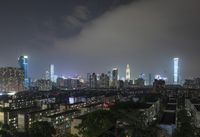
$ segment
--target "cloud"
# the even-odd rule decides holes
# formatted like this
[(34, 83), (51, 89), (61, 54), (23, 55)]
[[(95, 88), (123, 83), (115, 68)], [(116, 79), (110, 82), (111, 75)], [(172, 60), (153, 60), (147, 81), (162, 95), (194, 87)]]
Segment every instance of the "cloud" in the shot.
[(70, 28), (74, 28), (76, 29), (78, 28), (82, 28), (84, 26), (85, 22), (89, 20), (90, 13), (88, 9), (87, 8), (87, 7), (82, 6), (79, 6), (75, 7), (75, 8), (72, 14), (70, 15), (66, 15), (68, 16), (63, 17), (63, 21), (66, 28), (66, 29)]
[[(196, 0), (183, 0), (185, 1), (176, 0), (172, 1), (156, 0), (146, 1), (148, 0), (142, 0), (142, 1), (118, 8), (105, 14), (99, 18), (85, 25), (78, 36), (68, 39), (57, 39), (55, 44), (61, 53), (66, 54), (66, 58), (74, 55), (73, 60), (79, 62), (84, 67), (84, 63), (89, 64), (95, 64), (95, 66), (91, 65), (91, 70), (99, 71), (103, 64), (106, 64), (103, 68), (115, 66), (115, 65), (120, 66), (124, 70), (122, 66), (129, 62), (133, 68), (135, 76), (139, 75), (141, 72), (152, 73), (168, 73), (168, 76), (172, 74), (171, 64), (170, 62), (173, 57), (176, 56), (183, 58), (189, 55), (198, 57), (199, 55), (195, 53), (195, 50), (188, 51), (188, 48), (197, 49), (200, 42), (199, 40), (194, 42), (193, 40), (199, 32), (193, 26), (198, 25), (199, 19), (199, 15), (195, 14), (197, 9), (193, 9), (194, 5), (198, 3)], [(189, 57), (184, 59), (185, 63), (193, 57)], [(184, 72), (186, 76), (192, 74), (192, 72)], [(188, 46), (189, 43), (193, 43), (193, 45)], [(183, 15), (180, 13), (185, 13), (188, 15)], [(192, 18), (192, 22), (188, 21)], [(200, 67), (197, 64), (196, 67)], [(194, 37), (190, 36), (194, 35)]]

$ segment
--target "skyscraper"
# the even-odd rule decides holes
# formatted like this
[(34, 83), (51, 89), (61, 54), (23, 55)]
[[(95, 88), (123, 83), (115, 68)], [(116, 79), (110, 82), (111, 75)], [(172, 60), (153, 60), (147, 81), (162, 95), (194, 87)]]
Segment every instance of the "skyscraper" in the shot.
[(92, 73), (91, 78), (91, 88), (95, 89), (96, 87), (97, 89), (97, 75), (94, 73)]
[(179, 69), (179, 58), (175, 58), (173, 59), (174, 67), (173, 80), (174, 84), (179, 84), (179, 77), (180, 79), (179, 72), (180, 74)]
[(54, 79), (54, 65), (52, 63), (50, 66), (50, 79), (53, 83)]
[(102, 73), (100, 76), (99, 85), (100, 88), (109, 88), (109, 76), (106, 74)]
[(130, 72), (130, 68), (129, 64), (127, 64), (126, 71), (126, 80), (129, 81), (130, 81), (131, 73)]
[(29, 84), (28, 73), (28, 56), (20, 56), (18, 59), (18, 64), (20, 69), (23, 70), (24, 76), (24, 88), (27, 89), (29, 88)]
[(113, 88), (117, 88), (118, 86), (118, 68), (113, 68), (112, 73), (112, 86)]

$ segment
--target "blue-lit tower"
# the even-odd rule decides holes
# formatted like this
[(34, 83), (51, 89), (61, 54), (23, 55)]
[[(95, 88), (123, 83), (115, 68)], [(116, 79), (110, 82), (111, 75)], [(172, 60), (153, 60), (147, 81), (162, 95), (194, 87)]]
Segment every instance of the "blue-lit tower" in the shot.
[(29, 84), (28, 73), (28, 56), (21, 56), (18, 58), (18, 62), (19, 68), (23, 70), (24, 74), (24, 88), (27, 89), (29, 88)]
[(179, 67), (179, 58), (175, 58), (173, 59), (174, 67), (173, 80), (174, 84), (179, 84), (179, 77), (180, 79), (179, 72), (180, 74), (179, 70), (180, 72)]

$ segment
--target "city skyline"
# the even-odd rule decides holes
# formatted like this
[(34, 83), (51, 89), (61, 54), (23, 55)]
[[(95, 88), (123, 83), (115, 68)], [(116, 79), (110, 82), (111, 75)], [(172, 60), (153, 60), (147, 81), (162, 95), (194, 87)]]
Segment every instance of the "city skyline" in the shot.
[[(18, 67), (23, 70), (24, 70), (25, 78), (24, 84), (27, 85), (29, 80), (27, 79), (31, 78), (33, 80), (41, 79), (49, 79), (52, 81), (56, 82), (56, 79), (59, 78), (71, 78), (75, 77), (80, 76), (85, 79), (87, 79), (87, 74), (90, 73), (95, 73), (98, 75), (100, 75), (102, 73), (106, 73), (106, 71), (110, 72), (112, 70), (117, 70), (117, 79), (125, 81), (126, 80), (130, 81), (131, 80), (135, 80), (138, 78), (143, 78), (146, 82), (147, 84), (149, 81), (149, 76), (147, 75), (152, 75), (152, 73), (143, 73), (143, 72), (137, 75), (135, 74), (136, 75), (130, 74), (134, 71), (131, 69), (129, 64), (127, 64), (122, 67), (124, 67), (123, 69), (119, 69), (119, 67), (106, 68), (108, 69), (101, 72), (95, 72), (95, 71), (84, 73), (86, 74), (80, 74), (76, 73), (65, 75), (61, 73), (57, 72), (55, 72), (55, 68), (54, 64), (48, 64), (49, 68), (45, 70), (46, 71), (41, 73), (43, 74), (36, 78), (37, 77), (31, 77), (31, 74), (28, 74), (29, 70), (28, 71), (29, 61), (29, 57), (26, 55), (21, 55), (18, 59)], [(173, 58), (173, 71), (171, 74), (167, 75), (166, 72), (160, 73), (159, 72), (154, 74), (153, 75), (153, 79), (160, 79), (164, 78), (167, 83), (175, 84), (179, 84), (183, 83), (185, 79), (181, 79), (180, 68), (179, 63), (179, 58)], [(5, 67), (14, 67), (12, 66), (2, 66)], [(177, 59), (178, 61), (178, 62), (176, 61)], [(59, 74), (61, 75), (58, 75)]]
[(98, 72), (96, 73), (106, 72), (116, 66), (119, 68), (120, 76), (124, 75), (125, 69), (124, 65), (128, 63), (132, 66), (131, 73), (138, 77), (141, 73), (150, 74), (161, 74), (170, 76), (171, 81), (173, 78), (173, 64), (171, 60), (175, 57), (179, 57), (181, 60), (180, 65), (182, 69), (181, 72), (183, 80), (184, 78), (200, 77), (198, 58), (200, 58), (198, 52), (200, 47), (199, 34), (199, 10), (198, 6), (200, 1), (192, 0), (183, 0), (165, 1), (153, 0), (150, 2), (143, 0), (136, 1), (129, 0), (124, 3), (119, 0), (102, 0), (100, 3), (96, 0), (86, 2), (86, 1), (77, 0), (76, 2), (71, 0), (67, 2), (63, 1), (58, 2), (48, 1), (48, 6), (43, 2), (32, 1), (29, 3), (21, 0), (21, 4), (14, 2), (12, 3), (0, 1), (2, 19), (0, 26), (0, 45), (1, 49), (0, 54), (0, 66), (16, 66), (16, 58), (24, 54), (29, 55), (29, 75), (36, 78), (40, 77), (49, 68), (49, 64), (54, 64), (59, 75), (81, 74), (84, 75), (89, 72)]

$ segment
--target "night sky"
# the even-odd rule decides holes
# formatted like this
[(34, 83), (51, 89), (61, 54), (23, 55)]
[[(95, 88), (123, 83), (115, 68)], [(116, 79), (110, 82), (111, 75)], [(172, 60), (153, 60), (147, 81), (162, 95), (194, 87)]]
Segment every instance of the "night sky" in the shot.
[(118, 67), (120, 72), (120, 76), (124, 76), (126, 64), (130, 64), (131, 70), (134, 77), (136, 77), (141, 73), (150, 74), (148, 73), (167, 75), (171, 80), (173, 66), (172, 61), (173, 57), (179, 57), (181, 60), (181, 74), (182, 78), (200, 77), (200, 65), (199, 61), (200, 57), (200, 0), (53, 0), (0, 0), (0, 66), (17, 66), (17, 60), (18, 56), (25, 54), (29, 56), (29, 75), (34, 78), (41, 77), (44, 72), (48, 69), (49, 64), (55, 64), (55, 74), (62, 75), (85, 74), (89, 72), (94, 72), (98, 73), (105, 72), (114, 67)]

